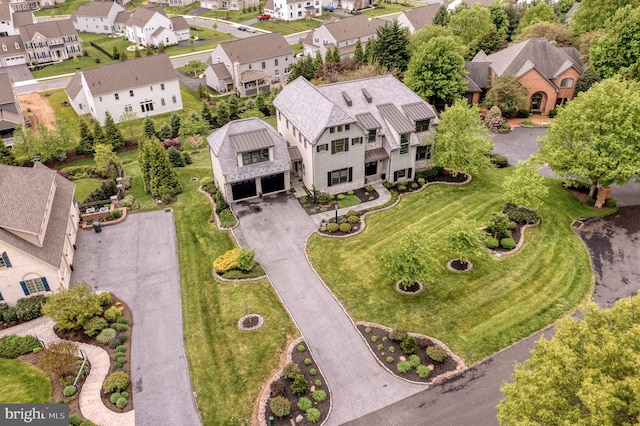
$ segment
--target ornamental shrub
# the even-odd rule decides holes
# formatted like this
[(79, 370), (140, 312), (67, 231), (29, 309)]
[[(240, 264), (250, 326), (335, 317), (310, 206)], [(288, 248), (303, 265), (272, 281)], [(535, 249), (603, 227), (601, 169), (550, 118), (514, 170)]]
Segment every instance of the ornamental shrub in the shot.
[(9, 335), (0, 339), (0, 357), (5, 358), (16, 358), (17, 356), (33, 352), (34, 348), (41, 347), (40, 343), (34, 336), (30, 335), (21, 337), (16, 335)]
[(122, 395), (118, 392), (114, 392), (110, 397), (110, 399), (111, 403), (115, 404), (117, 401), (121, 396)]
[(118, 332), (126, 332), (128, 329), (127, 325), (118, 323), (117, 322), (113, 324), (112, 323), (111, 328), (112, 328)]
[(371, 333), (372, 330), (371, 327), (366, 327), (364, 331), (368, 334)]
[(496, 238), (502, 238), (507, 237), (511, 228), (511, 224), (508, 216), (505, 214), (497, 212), (493, 212), (488, 222), (487, 227), (488, 231)]
[(321, 414), (319, 410), (315, 408), (309, 408), (306, 412), (305, 416), (306, 420), (310, 422), (310, 423), (314, 423), (318, 422), (321, 416)]
[(350, 191), (347, 191), (347, 195), (351, 195), (351, 196), (355, 194), (356, 193), (352, 190), (348, 190)]
[(409, 357), (408, 362), (411, 364), (412, 368), (417, 368), (421, 363), (420, 357), (419, 356), (414, 354)]
[(612, 209), (617, 207), (617, 201), (613, 198), (607, 198), (604, 203), (605, 207), (610, 208)]
[(270, 399), (270, 408), (274, 415), (281, 418), (290, 414), (291, 406), (291, 402), (283, 396), (277, 396)]
[(299, 198), (299, 202), (304, 205), (308, 203), (308, 200), (306, 196), (303, 196)]
[(66, 386), (63, 391), (63, 395), (66, 397), (70, 397), (74, 395), (77, 391), (77, 388), (74, 386)]
[(425, 379), (429, 377), (430, 373), (430, 369), (427, 366), (423, 365), (418, 365), (416, 368), (416, 372), (421, 379)]
[(378, 338), (376, 335), (372, 335), (374, 336), (371, 336), (371, 340), (372, 342), (376, 342)]
[(336, 223), (329, 223), (327, 226), (327, 231), (330, 233), (334, 233), (338, 231), (339, 229), (339, 225)]
[(130, 383), (130, 376), (125, 372), (121, 371), (117, 371), (109, 375), (105, 380), (103, 384), (103, 388), (106, 392), (110, 393), (124, 391)]
[(312, 395), (313, 400), (319, 403), (320, 403), (326, 400), (327, 399), (327, 395), (325, 391), (323, 390), (317, 390), (313, 392)]
[(18, 321), (17, 311), (15, 307), (8, 307), (3, 310), (2, 315), (2, 320), (7, 323), (14, 322)]
[(407, 336), (404, 341), (400, 342), (400, 346), (403, 352), (407, 355), (415, 354), (417, 350), (417, 344), (415, 338), (411, 336)]
[(127, 360), (125, 355), (123, 354), (121, 354), (114, 357), (114, 361), (115, 361), (119, 363), (122, 365), (126, 364)]
[(423, 186), (425, 183), (425, 179), (423, 177), (419, 177), (418, 179), (417, 177), (417, 181), (418, 185)]
[(68, 420), (70, 426), (80, 426), (80, 425), (82, 422), (82, 420), (80, 416), (76, 414), (71, 414), (73, 415), (70, 415)]
[(404, 374), (409, 373), (407, 372), (411, 371), (412, 367), (411, 363), (407, 361), (402, 361), (397, 364), (396, 368), (399, 373)]
[(365, 188), (365, 192), (370, 193), (368, 192), (373, 192), (374, 190), (373, 186), (369, 185), (368, 184)]
[(390, 346), (388, 349), (388, 350), (390, 353), (394, 353), (395, 352), (395, 348), (394, 346)]
[(331, 202), (331, 198), (332, 199), (330, 194), (322, 192), (321, 192), (317, 194), (316, 199), (317, 203), (322, 204), (327, 204)]
[(111, 293), (107, 291), (105, 291), (98, 294), (98, 301), (101, 307), (105, 307), (110, 305), (112, 304), (112, 300)]
[(20, 321), (28, 321), (42, 316), (42, 305), (47, 301), (47, 297), (43, 295), (36, 295), (26, 298), (22, 298), (17, 301), (16, 306), (16, 312), (17, 316)]
[(286, 384), (283, 380), (279, 379), (272, 382), (270, 388), (271, 395), (272, 397), (285, 395), (284, 394), (286, 389)]
[(121, 397), (116, 401), (116, 406), (121, 409), (127, 406), (128, 400), (125, 398)]
[(310, 408), (314, 405), (313, 404), (309, 398), (305, 397), (301, 397), (298, 401), (297, 406), (301, 411), (305, 412)]
[(111, 340), (115, 338), (117, 333), (115, 329), (109, 328), (105, 328), (97, 335), (96, 340), (101, 343), (106, 344), (108, 344)]
[(115, 352), (118, 353), (125, 353), (126, 351), (126, 347), (123, 345), (119, 345), (119, 346), (115, 348)]
[(397, 185), (399, 186), (397, 187), (399, 191), (403, 192), (407, 190), (407, 186), (402, 184), (401, 185)]
[(99, 333), (104, 329), (108, 327), (108, 323), (106, 319), (99, 316), (97, 316), (92, 318), (84, 324), (83, 330), (86, 335), (91, 337), (95, 336)]
[(337, 197), (338, 200), (341, 201), (339, 200), (344, 200), (346, 197), (346, 195), (342, 194), (338, 194)]
[(408, 335), (407, 331), (403, 328), (396, 328), (398, 329), (394, 329), (389, 333), (389, 337), (392, 341), (397, 342), (403, 342), (408, 336)]
[(358, 216), (357, 212), (354, 210), (349, 210), (346, 214), (347, 217), (352, 216)]
[(554, 108), (555, 109), (551, 109), (548, 114), (549, 118), (552, 119), (557, 115), (558, 111), (558, 110)]
[(317, 375), (317, 370), (313, 368), (309, 370), (309, 375), (313, 376)]
[(122, 216), (122, 212), (120, 208), (114, 208), (110, 213), (111, 218), (113, 219), (117, 219), (121, 217)]
[(122, 316), (122, 311), (117, 306), (113, 306), (103, 312), (104, 318), (111, 323), (115, 322), (118, 318)]
[(508, 166), (508, 159), (504, 156), (497, 154), (492, 154), (491, 157), (491, 162), (498, 168), (504, 168)]
[(314, 383), (316, 387), (322, 386), (322, 381), (320, 379), (316, 379)]
[(126, 317), (122, 316), (115, 321), (119, 324), (123, 324), (127, 325), (128, 323), (128, 319)]
[(326, 226), (321, 226), (319, 230), (321, 231), (319, 232), (326, 232), (327, 230), (327, 226), (325, 225)]
[(500, 244), (504, 249), (511, 250), (515, 248), (517, 246), (516, 245), (515, 241), (511, 238), (504, 238), (500, 240)]
[(378, 350), (381, 351), (384, 349), (384, 345), (382, 344), (378, 344), (377, 347)]
[(393, 188), (394, 184), (390, 182), (387, 182), (382, 185), (387, 189), (389, 189)]
[(283, 376), (284, 378), (293, 380), (300, 373), (300, 369), (298, 365), (294, 363), (289, 363), (284, 367), (283, 372)]
[(392, 356), (388, 356), (386, 359), (387, 363), (392, 364), (396, 361), (395, 360)]
[(412, 183), (410, 184), (412, 185), (410, 185), (412, 189), (417, 189), (419, 187), (418, 183), (414, 182)]
[(308, 382), (302, 374), (297, 374), (292, 385), (291, 386), (291, 390), (293, 394), (298, 396), (303, 395), (309, 392), (310, 387)]
[(502, 210), (503, 213), (506, 214), (510, 221), (514, 222), (518, 224), (534, 224), (540, 219), (540, 215), (537, 211), (510, 203), (506, 203)]
[(339, 225), (339, 229), (341, 231), (339, 232), (348, 233), (351, 231), (351, 224), (347, 223), (343, 223)]
[(307, 366), (312, 364), (312, 360), (309, 358), (305, 358), (304, 362), (305, 366), (306, 364)]
[(499, 241), (495, 238), (491, 237), (487, 237), (485, 240), (485, 247), (489, 248), (490, 249), (495, 249), (499, 247)]
[(436, 362), (443, 362), (448, 356), (448, 354), (446, 350), (440, 346), (435, 345), (431, 346), (430, 346), (426, 349), (426, 353), (429, 358)]
[(214, 260), (213, 266), (217, 273), (223, 273), (228, 271), (232, 269), (236, 269), (238, 265), (238, 259), (240, 252), (240, 248), (235, 248), (228, 251)]
[(359, 223), (360, 219), (357, 215), (350, 215), (352, 216), (348, 216), (347, 219), (348, 223), (351, 224)]
[(247, 272), (252, 270), (255, 264), (254, 260), (255, 254), (255, 250), (251, 250), (243, 248), (240, 248), (237, 261), (237, 268), (243, 271)]
[(299, 344), (297, 347), (297, 351), (301, 353), (305, 351), (306, 349), (306, 348), (303, 344)]

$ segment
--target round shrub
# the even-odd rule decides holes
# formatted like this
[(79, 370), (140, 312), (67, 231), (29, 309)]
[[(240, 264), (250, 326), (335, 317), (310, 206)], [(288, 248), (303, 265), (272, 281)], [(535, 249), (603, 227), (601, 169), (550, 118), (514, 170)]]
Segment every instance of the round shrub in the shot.
[(117, 400), (121, 397), (121, 394), (118, 392), (114, 392), (110, 397), (110, 399), (111, 403), (116, 404)]
[(240, 248), (234, 248), (236, 249), (229, 250), (222, 255), (215, 259), (213, 263), (213, 267), (217, 273), (223, 273), (236, 268), (238, 264), (238, 260), (240, 252)]
[(317, 370), (313, 368), (312, 367), (309, 371), (309, 375), (313, 376), (317, 375)]
[(405, 340), (408, 336), (408, 334), (406, 330), (402, 328), (396, 328), (398, 329), (394, 329), (389, 333), (389, 337), (392, 341), (397, 342), (401, 342)]
[(347, 193), (347, 195), (353, 195), (356, 193), (352, 190), (349, 190)]
[(360, 219), (359, 217), (355, 215), (350, 215), (352, 216), (348, 216), (347, 219), (348, 223), (352, 224), (359, 223)]
[(327, 399), (327, 395), (325, 391), (323, 390), (317, 390), (312, 393), (312, 397), (315, 402), (320, 403), (326, 400)]
[(388, 349), (388, 350), (390, 353), (394, 353), (395, 352), (395, 348), (394, 346), (390, 346)]
[(74, 395), (77, 391), (77, 388), (74, 386), (66, 386), (63, 391), (63, 395), (66, 397), (70, 397)]
[(122, 369), (122, 364), (118, 363), (119, 362), (114, 362), (114, 364), (112, 366), (112, 371), (118, 371)]
[(293, 394), (298, 396), (306, 394), (310, 388), (309, 384), (305, 378), (302, 374), (297, 374), (292, 385), (291, 386), (291, 390)]
[(37, 347), (33, 348), (32, 352), (35, 354), (42, 352), (43, 348), (39, 346), (40, 347)]
[(419, 364), (420, 366), (421, 361), (419, 356), (414, 354), (409, 357), (408, 362), (411, 364), (412, 368), (416, 368)]
[(314, 383), (316, 387), (322, 386), (322, 381), (320, 379), (316, 379)]
[(115, 348), (115, 352), (118, 353), (122, 353), (126, 352), (126, 347), (123, 345), (119, 345), (119, 346)]
[(347, 197), (343, 194), (339, 194), (338, 196), (337, 194), (337, 199), (339, 200), (343, 200)]
[(421, 186), (423, 186), (425, 183), (425, 178), (420, 177), (420, 178), (417, 179), (417, 183)]
[(371, 336), (371, 340), (372, 342), (376, 342), (378, 338), (376, 335), (372, 335), (374, 336)]
[(121, 209), (117, 208), (114, 208), (110, 213), (110, 215), (112, 219), (117, 219), (121, 217), (122, 216), (122, 212)]
[(305, 358), (304, 362), (305, 366), (306, 364), (307, 366), (312, 364), (312, 360), (309, 358)]
[(416, 183), (414, 182), (413, 183), (412, 182), (410, 186), (412, 189), (416, 189), (420, 186)]
[(104, 344), (108, 344), (112, 339), (116, 337), (117, 331), (111, 328), (106, 328), (99, 333), (96, 338), (97, 341)]
[(111, 305), (112, 301), (111, 293), (107, 291), (105, 291), (98, 294), (98, 299), (100, 306), (105, 307)]
[(36, 295), (26, 298), (22, 298), (17, 301), (16, 306), (16, 310), (17, 316), (20, 321), (28, 321), (42, 316), (42, 305), (47, 301), (47, 297), (43, 295)]
[(420, 378), (425, 379), (429, 377), (430, 373), (430, 371), (428, 367), (424, 365), (418, 365), (416, 368), (416, 372)]
[(301, 411), (305, 412), (310, 408), (314, 405), (313, 404), (309, 398), (305, 397), (301, 397), (298, 401), (297, 406)]
[(366, 327), (364, 331), (368, 334), (369, 332), (370, 334), (372, 330), (371, 327)]
[(495, 238), (491, 237), (487, 237), (485, 240), (485, 247), (487, 247), (489, 249), (495, 249), (499, 247), (499, 241)]
[(383, 342), (385, 342), (389, 339), (385, 336), (383, 336), (382, 339)]
[(274, 415), (281, 418), (290, 414), (291, 406), (291, 402), (283, 396), (277, 396), (270, 399), (270, 408)]
[(2, 318), (1, 318), (4, 322), (9, 323), (18, 321), (17, 311), (15, 307), (8, 307), (3, 310), (2, 314)]
[(327, 227), (328, 226), (324, 225), (320, 227), (320, 232), (325, 232), (327, 231)]
[(129, 393), (127, 392), (121, 392), (120, 395), (123, 399), (124, 398), (128, 399), (129, 395)]
[(348, 223), (348, 221), (346, 217), (341, 217), (339, 220), (340, 225), (341, 224), (346, 223)]
[(340, 232), (347, 233), (349, 233), (351, 230), (351, 224), (347, 223), (342, 223), (344, 224), (340, 224), (339, 227)]
[(381, 351), (384, 349), (384, 345), (382, 344), (378, 344), (377, 347), (378, 350)]
[(296, 376), (300, 373), (300, 369), (298, 365), (294, 363), (289, 363), (284, 367), (283, 372), (283, 377), (287, 379), (295, 379)]
[(502, 238), (500, 241), (500, 245), (505, 249), (510, 250), (515, 248), (517, 246), (516, 245), (515, 241), (511, 238)]
[(554, 109), (549, 110), (548, 115), (550, 119), (554, 119), (558, 112), (558, 110), (554, 108)]
[(383, 184), (384, 188), (389, 189), (393, 188), (394, 184), (390, 182), (386, 182)]
[(407, 189), (406, 185), (398, 185), (397, 189), (402, 192), (406, 191)]
[(303, 196), (299, 198), (299, 202), (304, 205), (308, 203), (308, 200), (306, 196)]
[(120, 324), (124, 324), (127, 325), (128, 323), (128, 319), (126, 317), (122, 316), (116, 320), (116, 323)]
[(122, 371), (118, 371), (111, 374), (106, 378), (103, 384), (103, 388), (106, 392), (111, 393), (121, 391), (127, 388), (130, 382), (130, 377), (127, 373)]
[(126, 364), (127, 360), (125, 356), (124, 355), (114, 356), (114, 360), (122, 365)]
[(401, 348), (403, 352), (407, 355), (415, 354), (417, 350), (417, 344), (415, 338), (411, 336), (407, 336), (407, 337), (400, 345)]
[(118, 318), (122, 316), (122, 314), (121, 309), (116, 306), (112, 306), (104, 312), (104, 318), (108, 320), (109, 322), (113, 322), (117, 321)]
[(127, 406), (128, 400), (125, 398), (121, 397), (116, 402), (116, 406), (121, 409)]
[(373, 192), (374, 190), (373, 186), (369, 185), (368, 184), (365, 188), (365, 192), (370, 193), (368, 192)]
[(298, 352), (302, 353), (303, 352), (307, 349), (306, 348), (304, 345), (301, 344), (297, 346), (297, 348)]
[(80, 416), (76, 414), (71, 414), (73, 415), (70, 415), (68, 420), (70, 426), (79, 426), (82, 422), (82, 420)]
[(310, 422), (310, 423), (314, 423), (318, 422), (321, 416), (321, 414), (319, 410), (315, 408), (309, 408), (306, 412), (305, 416), (306, 420)]
[(388, 356), (386, 359), (387, 363), (392, 364), (393, 364), (395, 360), (392, 356)]
[(339, 225), (336, 223), (329, 223), (327, 226), (327, 231), (331, 233), (334, 233), (338, 231), (339, 229)]
[(436, 362), (441, 362), (445, 360), (448, 356), (448, 354), (446, 350), (440, 346), (437, 346), (433, 345), (435, 346), (430, 346), (426, 349), (426, 353), (429, 358)]
[(497, 154), (492, 154), (491, 157), (491, 162), (498, 168), (504, 168), (508, 166), (508, 159), (505, 157), (501, 155)]
[(124, 332), (128, 330), (128, 329), (127, 325), (118, 323), (117, 322), (113, 324), (112, 323), (111, 328), (112, 328), (118, 332)]
[(403, 362), (399, 362), (396, 366), (397, 371), (402, 374), (405, 374), (409, 372), (413, 368), (410, 362), (406, 361), (401, 361)]
[(352, 210), (347, 211), (346, 215), (347, 217), (352, 216), (358, 216), (358, 214), (355, 210), (351, 209)]
[(280, 379), (273, 381), (270, 386), (270, 390), (271, 394), (272, 397), (285, 395), (284, 394), (286, 389), (286, 384), (284, 380)]
[(612, 209), (617, 207), (617, 201), (613, 198), (607, 198), (604, 203), (605, 207), (610, 208)]

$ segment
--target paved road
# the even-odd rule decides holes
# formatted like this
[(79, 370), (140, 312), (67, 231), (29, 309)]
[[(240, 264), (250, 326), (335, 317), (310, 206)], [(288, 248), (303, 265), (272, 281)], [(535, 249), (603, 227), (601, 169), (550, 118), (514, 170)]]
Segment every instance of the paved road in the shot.
[(101, 233), (85, 230), (78, 233), (77, 250), (71, 282), (85, 281), (94, 289), (111, 291), (126, 302), (132, 310), (134, 323), (132, 339), (132, 380), (136, 422), (137, 426), (156, 425), (199, 425), (200, 421), (193, 397), (189, 371), (184, 349), (180, 289), (180, 276), (176, 248), (176, 238), (172, 212), (163, 210), (129, 215), (122, 224), (104, 227)]
[(241, 246), (256, 248), (256, 256), (265, 268), (276, 290), (302, 333), (330, 388), (332, 396), (332, 410), (326, 425), (339, 425), (423, 390), (424, 386), (407, 383), (393, 376), (380, 366), (348, 316), (308, 263), (305, 254), (306, 237), (317, 227), (312, 219), (306, 214), (292, 195), (282, 194), (278, 196), (269, 196), (260, 200), (240, 203), (232, 207), (240, 218), (239, 227), (233, 230)]

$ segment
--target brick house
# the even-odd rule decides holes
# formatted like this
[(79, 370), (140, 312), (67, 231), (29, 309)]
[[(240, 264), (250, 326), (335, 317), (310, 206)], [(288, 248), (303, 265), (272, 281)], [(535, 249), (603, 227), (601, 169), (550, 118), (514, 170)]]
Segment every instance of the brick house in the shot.
[(545, 39), (529, 39), (488, 56), (481, 51), (469, 62), (465, 64), (469, 85), (466, 96), (470, 103), (474, 104), (480, 102), (495, 79), (506, 74), (514, 74), (527, 89), (527, 98), (530, 112), (535, 113), (546, 114), (557, 106), (564, 104), (575, 96), (575, 89), (576, 83), (583, 71), (583, 67), (578, 50), (572, 47), (555, 47), (553, 43)]

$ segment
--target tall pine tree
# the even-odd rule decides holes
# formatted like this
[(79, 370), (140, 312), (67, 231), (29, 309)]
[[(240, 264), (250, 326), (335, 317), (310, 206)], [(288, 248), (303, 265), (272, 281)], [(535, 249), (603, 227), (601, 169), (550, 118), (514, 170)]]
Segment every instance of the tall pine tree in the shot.
[(362, 44), (360, 39), (358, 39), (356, 43), (354, 53), (354, 57), (355, 61), (361, 64), (366, 64), (365, 58), (365, 54), (363, 49)]
[(115, 152), (116, 151), (125, 145), (124, 138), (112, 117), (110, 113), (107, 110), (105, 117), (105, 123), (104, 127), (105, 135), (106, 142), (112, 145)]
[(93, 141), (94, 139), (93, 146), (97, 144), (102, 144), (106, 143), (106, 141), (104, 133), (102, 127), (98, 121), (97, 120), (94, 122), (93, 131)]
[(175, 112), (173, 112), (170, 119), (171, 125), (170, 123), (172, 133), (172, 137), (174, 137), (174, 138), (178, 136), (181, 124), (181, 119), (179, 115)]
[(144, 122), (143, 128), (143, 132), (144, 136), (151, 138), (156, 136), (156, 132), (154, 123), (151, 119), (147, 117)]
[(389, 70), (394, 69), (398, 69), (402, 74), (407, 68), (410, 56), (408, 48), (409, 40), (409, 34), (407, 28), (400, 26), (396, 19), (390, 24), (377, 28), (377, 35), (373, 53), (376, 62), (385, 67)]
[(80, 139), (79, 144), (76, 149), (77, 154), (89, 154), (93, 153), (94, 140), (93, 135), (86, 121), (82, 119), (79, 120), (79, 125)]

